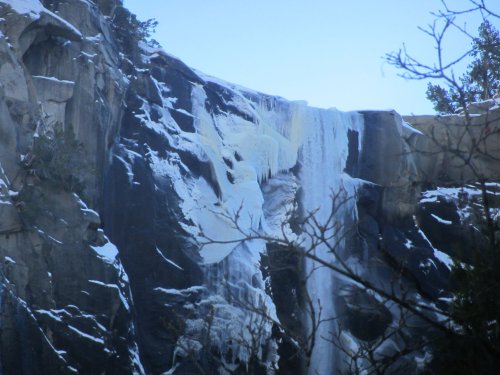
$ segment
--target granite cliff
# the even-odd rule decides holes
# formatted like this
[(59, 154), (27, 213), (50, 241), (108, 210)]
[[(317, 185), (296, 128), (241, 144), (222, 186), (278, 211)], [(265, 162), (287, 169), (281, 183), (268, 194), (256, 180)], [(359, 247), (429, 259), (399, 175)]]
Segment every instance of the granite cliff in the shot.
[[(140, 24), (117, 0), (0, 0), (0, 374), (163, 374), (214, 373), (252, 374), (333, 373), (344, 369), (341, 355), (324, 336), (334, 329), (334, 321), (323, 324), (308, 360), (299, 355), (295, 339), (306, 337), (312, 326), (304, 312), (304, 290), (326, 314), (347, 316), (343, 339), (353, 341), (377, 339), (398, 315), (359, 287), (323, 268), (305, 282), (303, 276), (316, 267), (314, 262), (284, 255), (280, 246), (267, 245), (260, 237), (240, 243), (241, 231), (269, 236), (287, 235), (297, 239), (305, 232), (296, 223), (316, 208), (319, 220), (328, 219), (330, 194), (337, 192), (348, 202), (335, 212), (335, 220), (356, 231), (339, 240), (339, 256), (354, 267), (362, 277), (388, 290), (394, 287), (393, 270), (397, 269), (410, 291), (436, 303), (446, 298), (450, 259), (466, 252), (469, 244), (477, 241), (464, 200), (482, 195), (475, 180), (499, 181), (500, 110), (494, 105), (473, 118), (478, 127), (463, 134), (463, 116), (402, 117), (391, 111), (340, 112), (334, 109), (320, 109), (256, 92), (197, 72), (163, 50), (147, 46), (137, 31)], [(465, 165), (462, 154), (475, 147), (483, 151)], [(491, 181), (489, 194), (495, 207), (499, 187)], [(486, 117), (490, 136), (478, 146)], [(336, 262), (327, 249), (317, 248), (317, 255)], [(367, 311), (377, 324), (363, 326)], [(202, 246), (207, 237), (216, 241)]]

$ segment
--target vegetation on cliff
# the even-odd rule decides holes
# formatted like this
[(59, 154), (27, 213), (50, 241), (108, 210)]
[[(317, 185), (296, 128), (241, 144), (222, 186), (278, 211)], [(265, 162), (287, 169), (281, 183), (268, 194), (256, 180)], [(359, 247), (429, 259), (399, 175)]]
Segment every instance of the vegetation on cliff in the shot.
[(473, 59), (468, 66), (465, 72), (457, 81), (461, 86), (461, 88), (456, 87), (453, 83), (447, 87), (443, 87), (438, 84), (429, 83), (426, 93), (427, 98), (433, 103), (435, 110), (439, 113), (453, 113), (459, 108), (463, 107), (465, 103), (477, 102), (493, 98), (499, 88), (500, 82), (500, 36), (499, 32), (489, 20), (484, 20), (479, 27), (478, 36), (473, 38), (471, 48), (466, 55)]

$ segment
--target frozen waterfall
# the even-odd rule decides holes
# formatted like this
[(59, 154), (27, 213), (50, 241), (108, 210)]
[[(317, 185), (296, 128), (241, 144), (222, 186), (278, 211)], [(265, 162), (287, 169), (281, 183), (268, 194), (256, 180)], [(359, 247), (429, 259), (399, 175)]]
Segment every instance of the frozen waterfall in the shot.
[[(166, 110), (174, 105), (177, 99), (169, 97), (167, 88), (159, 123), (144, 118), (145, 125), (157, 131), (181, 152), (193, 155), (206, 171), (201, 175), (189, 174), (180, 157), (172, 150), (166, 159), (151, 153), (152, 167), (156, 174), (169, 177), (179, 198), (183, 216), (181, 224), (187, 232), (203, 243), (199, 230), (203, 228), (203, 235), (217, 241), (201, 248), (200, 254), (205, 264), (205, 286), (204, 299), (199, 304), (212, 312), (211, 341), (228, 359), (227, 365), (247, 362), (252, 355), (266, 361), (271, 374), (277, 360), (271, 322), (252, 327), (262, 320), (259, 314), (242, 307), (242, 302), (260, 310), (278, 322), (272, 296), (267, 295), (260, 263), (261, 256), (266, 250), (265, 242), (261, 240), (238, 242), (243, 233), (259, 233), (280, 238), (286, 230), (288, 238), (299, 238), (288, 224), (292, 212), (300, 208), (303, 215), (316, 210), (315, 217), (323, 225), (332, 211), (332, 194), (339, 194), (340, 199), (347, 199), (347, 204), (336, 210), (333, 220), (342, 223), (352, 222), (356, 215), (355, 194), (356, 179), (351, 178), (345, 171), (350, 149), (359, 152), (363, 130), (363, 115), (356, 113), (347, 113), (332, 109), (309, 108), (305, 102), (290, 102), (278, 97), (264, 96), (209, 77), (202, 77), (216, 85), (226, 93), (221, 106), (228, 110), (210, 111), (205, 104), (210, 98), (204, 85), (194, 84), (191, 90), (192, 115), (195, 132), (187, 132), (180, 128)], [(332, 272), (326, 268), (320, 268), (312, 261), (306, 259), (307, 290), (314, 303), (315, 318), (322, 321), (317, 330), (309, 374), (330, 374), (337, 364), (333, 346), (327, 338), (335, 328), (333, 303), (336, 285)], [(205, 325), (203, 316), (194, 316), (189, 321), (186, 335), (179, 338), (177, 354), (189, 343), (201, 349), (200, 341), (192, 338), (202, 334)], [(254, 340), (251, 331), (260, 331), (258, 339), (260, 350), (254, 353), (234, 345), (243, 338)], [(314, 248), (314, 255), (334, 263), (336, 258), (328, 251), (327, 245)], [(357, 132), (356, 145), (349, 144), (348, 132)], [(304, 314), (304, 326), (312, 330), (311, 320)], [(332, 238), (342, 251), (343, 238)], [(244, 330), (234, 322), (246, 322)], [(230, 218), (238, 218), (238, 229)]]
[[(362, 134), (363, 118), (361, 114), (341, 112), (333, 109), (320, 110), (311, 109), (304, 121), (305, 134), (299, 160), (301, 164), (300, 183), (302, 190), (301, 203), (305, 215), (315, 211), (314, 215), (319, 224), (330, 228), (324, 237), (332, 237), (335, 224), (340, 225), (340, 232), (329, 241), (341, 254), (344, 249), (345, 241), (344, 235), (356, 214), (355, 188), (357, 181), (344, 172), (348, 154), (348, 131), (352, 130)], [(309, 331), (316, 329), (314, 349), (308, 374), (331, 374), (333, 369), (338, 369), (339, 356), (333, 344), (328, 340), (336, 329), (335, 312), (333, 302), (336, 291), (335, 274), (328, 268), (322, 267), (313, 260), (306, 259), (307, 290), (314, 307), (314, 319), (306, 314), (305, 318)], [(311, 252), (316, 256), (331, 263), (335, 263), (335, 257), (325, 244), (320, 244)], [(311, 239), (305, 236), (307, 250)], [(335, 202), (333, 196), (337, 197)]]

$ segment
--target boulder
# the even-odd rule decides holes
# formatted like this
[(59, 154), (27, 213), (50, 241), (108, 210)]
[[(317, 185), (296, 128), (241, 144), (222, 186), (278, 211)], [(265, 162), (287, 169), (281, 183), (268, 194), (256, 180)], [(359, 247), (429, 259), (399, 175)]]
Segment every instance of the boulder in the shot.
[(364, 290), (354, 285), (343, 286), (336, 298), (337, 309), (340, 323), (344, 327), (353, 335), (357, 338), (364, 341), (372, 341), (382, 336), (393, 320), (392, 314), (386, 306)]

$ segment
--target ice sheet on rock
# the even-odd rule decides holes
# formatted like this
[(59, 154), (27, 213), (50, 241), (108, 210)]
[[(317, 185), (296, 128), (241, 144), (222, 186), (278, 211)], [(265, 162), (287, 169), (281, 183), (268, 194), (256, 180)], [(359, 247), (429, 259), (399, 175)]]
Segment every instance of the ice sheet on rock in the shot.
[[(208, 339), (210, 345), (218, 348), (225, 363), (224, 368), (237, 367), (237, 363), (245, 363), (253, 356), (266, 363), (264, 365), (271, 369), (277, 361), (276, 348), (273, 344), (272, 333), (273, 320), (277, 322), (276, 310), (270, 297), (265, 293), (258, 260), (247, 245), (240, 245), (225, 258), (220, 264), (207, 265), (205, 270), (206, 288), (199, 290), (204, 292), (201, 300), (196, 304), (199, 315), (193, 317), (186, 322), (186, 330), (177, 342), (175, 354), (179, 356), (197, 355)], [(176, 290), (160, 288), (156, 288), (156, 292), (180, 296), (186, 295), (187, 290)]]
[(139, 100), (142, 100), (143, 103), (141, 107), (141, 112), (135, 114), (135, 117), (141, 120), (141, 124), (149, 128), (157, 133), (161, 137), (169, 138), (168, 131), (167, 133), (168, 128), (164, 122), (159, 123), (152, 120), (150, 115), (151, 111), (151, 107), (149, 103), (145, 99), (138, 97)]
[(0, 163), (0, 175), (5, 177), (6, 181), (5, 182), (3, 178), (0, 178), (0, 205), (11, 205), (11, 198), (17, 197), (18, 193), (19, 192), (14, 192), (10, 190), (9, 189), (9, 185), (8, 187), (9, 182), (1, 165)]
[[(201, 179), (195, 182), (194, 192), (203, 192), (194, 195), (199, 204), (191, 213), (191, 217), (202, 229), (206, 236), (220, 243), (204, 246), (201, 253), (206, 263), (218, 262), (228, 255), (238, 244), (237, 240), (252, 234), (261, 233), (262, 228), (266, 226), (263, 211), (263, 197), (260, 185), (262, 181), (272, 177), (281, 171), (287, 171), (296, 165), (303, 123), (293, 120), (294, 109), (284, 108), (285, 113), (275, 114), (250, 102), (242, 96), (234, 93), (232, 104), (242, 108), (258, 121), (254, 123), (232, 114), (213, 115), (207, 112), (204, 104), (207, 99), (203, 86), (194, 86), (192, 93), (193, 111), (198, 139), (213, 169), (212, 174), (221, 190), (219, 197), (215, 193), (206, 193), (211, 190), (207, 182)], [(257, 254), (264, 250), (264, 244), (260, 241), (249, 242)], [(224, 159), (231, 160), (232, 167), (228, 167)], [(281, 122), (283, 118), (292, 121), (285, 124)], [(232, 180), (227, 177), (230, 173)], [(237, 216), (238, 222), (233, 221)], [(232, 156), (237, 154), (238, 158)]]
[(93, 36), (85, 36), (84, 40), (89, 42), (96, 43), (100, 43), (103, 39), (104, 37), (102, 33), (98, 33)]
[[(207, 309), (211, 317), (208, 322), (206, 317), (197, 319), (187, 319), (186, 324), (185, 334), (180, 337), (177, 342), (174, 356), (185, 357), (192, 355), (198, 355), (204, 348), (203, 343), (208, 340), (210, 346), (220, 348), (225, 367), (232, 367), (236, 368), (238, 363), (248, 363), (252, 357), (262, 360), (270, 353), (266, 353), (271, 335), (272, 323), (264, 316), (265, 310), (261, 310), (264, 314), (253, 314), (243, 309), (230, 304), (219, 296), (212, 296), (199, 303)], [(275, 359), (267, 357), (268, 362)], [(252, 343), (250, 346), (244, 343)]]
[(266, 181), (262, 186), (264, 201), (264, 214), (266, 221), (265, 232), (269, 235), (276, 238), (287, 238), (291, 241), (296, 240), (296, 235), (290, 227), (290, 220), (292, 215), (298, 208), (297, 197), (297, 193), (299, 186), (296, 177), (291, 173), (283, 173), (275, 176)]
[[(146, 155), (156, 175), (169, 177), (180, 200), (184, 218), (181, 224), (189, 232), (194, 235), (198, 234), (200, 226), (206, 235), (218, 241), (227, 242), (216, 246), (207, 245), (202, 249), (201, 254), (207, 263), (218, 262), (228, 255), (238, 243), (229, 243), (242, 237), (240, 232), (231, 221), (238, 212), (240, 220), (238, 224), (247, 232), (259, 231), (266, 226), (262, 208), (263, 200), (259, 183), (280, 172), (290, 170), (296, 163), (303, 125), (300, 120), (300, 113), (304, 104), (296, 105), (284, 104), (281, 112), (250, 101), (238, 92), (232, 91), (228, 103), (249, 116), (256, 119), (256, 124), (239, 116), (228, 113), (216, 115), (207, 112), (205, 104), (207, 97), (202, 86), (194, 85), (192, 92), (193, 111), (196, 133), (183, 132), (172, 118), (167, 108), (173, 108), (172, 99), (161, 83), (157, 82), (157, 86), (164, 91), (163, 108), (154, 108), (161, 113), (160, 121), (153, 121), (149, 114), (150, 104), (144, 101), (141, 113), (136, 114), (143, 124), (165, 138), (172, 147), (188, 152), (209, 167), (210, 179), (186, 177), (188, 170), (177, 153), (171, 152), (166, 158), (160, 157), (156, 151), (152, 150)], [(263, 247), (260, 243), (255, 245), (256, 253), (262, 251)], [(226, 160), (230, 160), (232, 167), (228, 167)], [(221, 190), (215, 192), (214, 185)]]

